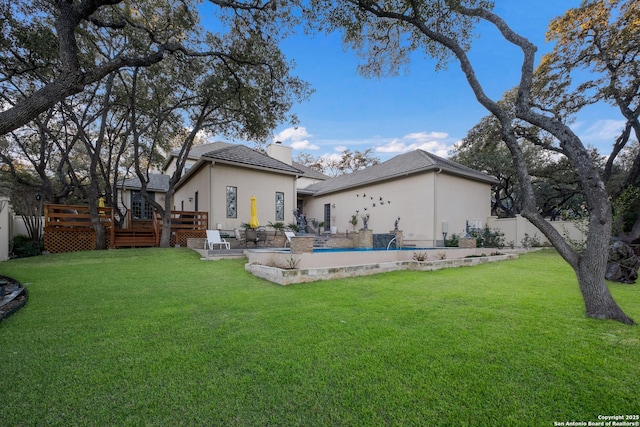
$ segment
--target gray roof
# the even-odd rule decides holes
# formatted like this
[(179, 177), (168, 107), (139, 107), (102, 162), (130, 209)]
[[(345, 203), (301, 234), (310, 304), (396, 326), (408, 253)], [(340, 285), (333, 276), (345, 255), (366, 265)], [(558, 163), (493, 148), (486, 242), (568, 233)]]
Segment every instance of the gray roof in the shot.
[(291, 165), (298, 169), (304, 173), (304, 176), (313, 179), (321, 180), (325, 180), (330, 178), (329, 176), (312, 168), (297, 162), (293, 161)]
[[(219, 141), (211, 143), (191, 145), (192, 146), (188, 154), (187, 158), (193, 160), (198, 160), (202, 155), (215, 150), (229, 146), (234, 144)], [(163, 166), (163, 170), (167, 168), (172, 158), (177, 157), (180, 153), (180, 149), (176, 149), (171, 151), (165, 162)]]
[[(147, 185), (147, 190), (151, 191), (155, 191), (164, 192), (168, 191), (169, 185), (169, 181), (170, 177), (167, 175), (159, 174), (149, 174), (149, 181)], [(138, 189), (142, 188), (140, 179), (136, 176), (131, 178), (125, 179), (121, 184), (124, 188), (131, 189)]]
[(308, 186), (304, 190), (312, 194), (319, 195), (367, 185), (377, 182), (399, 178), (407, 175), (441, 170), (445, 173), (461, 176), (470, 179), (494, 184), (495, 179), (488, 175), (422, 150), (416, 150), (395, 157), (385, 162), (348, 174), (342, 175)]
[(279, 171), (292, 174), (301, 175), (302, 171), (286, 163), (280, 161), (258, 151), (242, 145), (236, 144), (227, 144), (227, 145), (208, 152), (203, 154), (202, 158), (211, 160), (245, 165), (255, 167)]

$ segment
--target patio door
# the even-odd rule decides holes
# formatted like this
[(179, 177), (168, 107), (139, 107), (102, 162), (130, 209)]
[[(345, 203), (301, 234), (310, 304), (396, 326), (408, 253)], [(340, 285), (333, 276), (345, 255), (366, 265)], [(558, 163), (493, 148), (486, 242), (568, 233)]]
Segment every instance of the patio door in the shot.
[[(147, 202), (140, 192), (136, 191), (132, 191), (131, 198), (131, 213), (133, 219), (142, 220), (151, 220), (153, 217), (153, 206)], [(149, 197), (153, 200), (155, 200), (155, 192), (148, 192)]]
[(331, 226), (331, 205), (329, 204), (324, 204), (324, 231), (329, 231)]

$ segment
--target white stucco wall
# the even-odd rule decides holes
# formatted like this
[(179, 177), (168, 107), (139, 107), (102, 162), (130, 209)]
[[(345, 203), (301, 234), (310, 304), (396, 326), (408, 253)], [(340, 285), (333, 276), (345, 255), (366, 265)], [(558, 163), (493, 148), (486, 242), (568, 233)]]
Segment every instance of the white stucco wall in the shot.
[(490, 184), (466, 179), (458, 176), (441, 173), (435, 176), (435, 182), (436, 204), (435, 208), (436, 214), (434, 225), (437, 240), (443, 240), (444, 223), (447, 223), (448, 235), (455, 234), (464, 234), (467, 221), (472, 222), (481, 227), (485, 226), (487, 218), (491, 215), (491, 189)]
[[(361, 216), (368, 213), (370, 215), (368, 227), (376, 233), (385, 233), (393, 229), (395, 219), (400, 216), (400, 229), (407, 230), (405, 226), (422, 220), (425, 214), (429, 215), (427, 208), (430, 195), (430, 187), (423, 185), (421, 180), (409, 177), (399, 181), (389, 181), (327, 195), (306, 198), (303, 210), (309, 220), (313, 218), (324, 222), (324, 205), (328, 203), (331, 207), (331, 225), (337, 227), (339, 232), (351, 231), (355, 229), (350, 222), (352, 215), (358, 211), (358, 223), (355, 228), (356, 230), (363, 227), (363, 221)], [(426, 238), (426, 230), (421, 230), (417, 228), (410, 231), (415, 234), (419, 233), (421, 238)], [(411, 209), (406, 208), (408, 202)]]
[[(269, 222), (277, 222), (275, 218), (276, 202), (276, 192), (284, 192), (284, 210), (285, 218), (283, 222), (287, 224), (294, 221), (293, 211), (296, 205), (295, 188), (295, 176), (254, 169), (217, 163), (206, 165), (199, 170), (184, 184), (179, 188), (174, 197), (174, 206), (179, 211), (184, 201), (184, 210), (195, 210), (195, 192), (198, 191), (198, 211), (209, 211), (209, 228), (215, 228), (220, 223), (222, 230), (231, 230), (235, 228), (241, 228), (241, 223), (248, 223), (250, 219), (250, 200), (252, 195), (256, 197), (259, 221), (261, 226), (267, 226)], [(227, 186), (235, 186), (237, 190), (237, 218), (226, 218), (226, 190)], [(189, 202), (189, 197), (194, 199)]]
[[(547, 238), (530, 222), (525, 218), (517, 214), (515, 218), (503, 218), (491, 217), (487, 220), (489, 228), (493, 229), (495, 228), (501, 230), (504, 234), (504, 239), (507, 246), (512, 244), (516, 247), (521, 247), (523, 242), (527, 238), (536, 240), (541, 244), (546, 245), (550, 244)], [(575, 242), (585, 242), (586, 236), (584, 227), (580, 227), (577, 222), (567, 221), (550, 221), (550, 224), (562, 235)]]
[[(466, 220), (479, 220), (483, 225), (490, 213), (490, 184), (474, 181), (443, 173), (429, 172), (369, 185), (361, 188), (305, 199), (304, 211), (308, 217), (324, 221), (324, 205), (328, 203), (331, 207), (331, 212), (339, 231), (354, 230), (349, 221), (357, 209), (360, 215), (370, 213), (369, 228), (376, 233), (386, 233), (393, 229), (396, 218), (400, 217), (399, 229), (403, 230), (405, 243), (420, 246), (433, 246), (442, 240), (442, 223), (447, 222), (449, 233), (459, 233), (465, 229)], [(355, 229), (363, 227), (362, 218)]]

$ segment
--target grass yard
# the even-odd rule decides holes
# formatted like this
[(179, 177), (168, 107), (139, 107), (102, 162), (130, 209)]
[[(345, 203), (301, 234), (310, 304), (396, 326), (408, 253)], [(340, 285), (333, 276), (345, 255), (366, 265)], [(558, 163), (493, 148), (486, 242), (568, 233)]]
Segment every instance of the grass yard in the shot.
[[(404, 272), (281, 287), (245, 273), (242, 260), (200, 261), (198, 253), (185, 249), (137, 249), (63, 254), (0, 262), (0, 274), (17, 278), (30, 292), (27, 305), (0, 325), (0, 425), (101, 426), (112, 425), (183, 426), (549, 426), (570, 421), (596, 422), (599, 416), (640, 414), (640, 328), (584, 318), (582, 301), (572, 271), (552, 250), (528, 254), (517, 260), (434, 272)], [(638, 285), (610, 284), (614, 297), (631, 317), (640, 322), (640, 290)]]

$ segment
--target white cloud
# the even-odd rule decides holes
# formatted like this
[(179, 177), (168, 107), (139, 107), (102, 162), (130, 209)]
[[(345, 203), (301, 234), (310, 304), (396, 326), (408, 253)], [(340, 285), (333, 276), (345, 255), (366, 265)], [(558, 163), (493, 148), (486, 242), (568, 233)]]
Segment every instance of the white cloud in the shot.
[(335, 153), (327, 153), (320, 156), (321, 159), (327, 162), (336, 161), (340, 161), (342, 157), (341, 154)]
[(595, 143), (611, 144), (620, 134), (625, 124), (624, 120), (603, 119), (595, 121), (587, 127), (585, 127), (586, 123), (585, 121), (577, 122), (572, 126), (574, 130), (584, 142)]
[(394, 138), (394, 139), (382, 145), (375, 148), (375, 152), (386, 153), (401, 153), (406, 152), (411, 150), (407, 144), (398, 138)]
[(375, 151), (379, 153), (386, 153), (390, 154), (397, 153), (399, 154), (419, 149), (430, 152), (442, 157), (447, 157), (451, 146), (445, 140), (449, 135), (444, 132), (417, 132), (410, 133), (400, 138), (394, 138), (376, 147)]
[(448, 133), (444, 132), (417, 132), (415, 133), (411, 133), (404, 136), (404, 138), (409, 139), (421, 140), (432, 139), (444, 139), (448, 137)]
[(318, 146), (313, 144), (307, 140), (300, 140), (298, 141), (294, 141), (289, 144), (291, 148), (298, 150), (318, 150), (319, 148)]
[(285, 129), (274, 135), (274, 141), (278, 141), (289, 144), (293, 149), (300, 150), (318, 150), (320, 147), (310, 142), (309, 140), (313, 135), (309, 133), (305, 127), (302, 126), (298, 127), (290, 127)]

